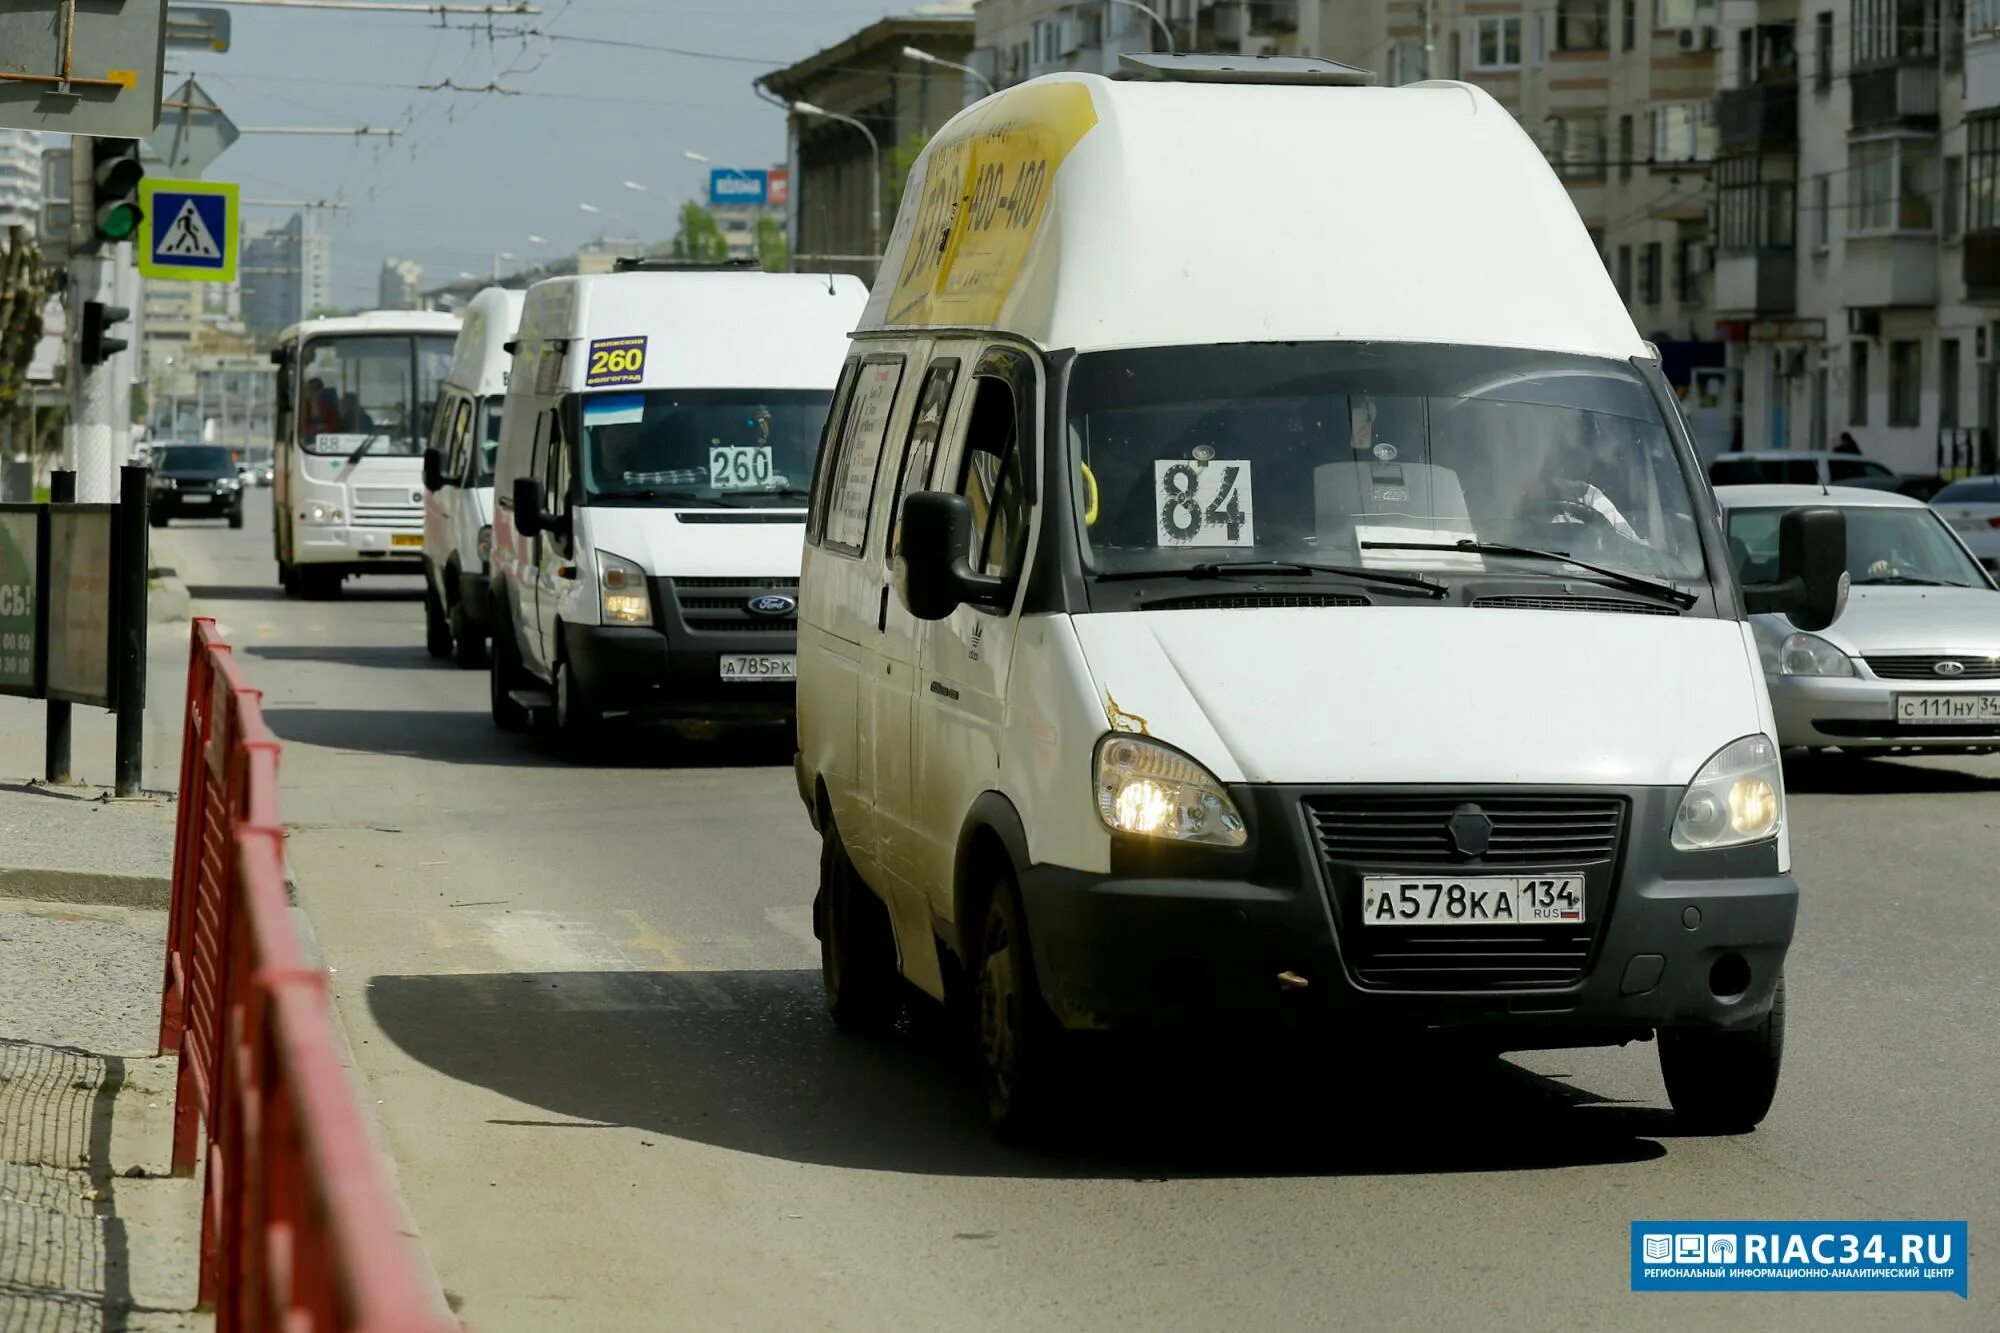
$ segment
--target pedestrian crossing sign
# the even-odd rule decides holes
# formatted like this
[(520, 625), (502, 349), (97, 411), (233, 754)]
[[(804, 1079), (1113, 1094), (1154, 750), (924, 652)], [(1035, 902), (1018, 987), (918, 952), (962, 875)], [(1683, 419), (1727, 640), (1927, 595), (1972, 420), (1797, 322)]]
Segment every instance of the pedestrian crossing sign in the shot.
[(239, 186), (233, 183), (144, 179), (140, 184), (140, 206), (144, 215), (138, 250), (138, 268), (143, 277), (189, 281), (230, 282), (238, 278)]

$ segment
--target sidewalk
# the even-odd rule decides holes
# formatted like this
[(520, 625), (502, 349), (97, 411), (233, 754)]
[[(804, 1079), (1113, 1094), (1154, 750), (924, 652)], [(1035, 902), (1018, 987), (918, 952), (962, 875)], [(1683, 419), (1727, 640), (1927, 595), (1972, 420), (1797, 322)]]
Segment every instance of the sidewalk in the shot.
[[(42, 786), (45, 703), (0, 698), (0, 1330), (126, 1330), (147, 1333), (208, 1328), (212, 1320), (192, 1313), (198, 1278), (200, 1182), (167, 1178), (175, 1063), (155, 1057), (188, 633), (186, 620), (151, 625), (144, 781), (149, 795), (120, 801), (97, 787)], [(74, 709), (73, 773), (108, 782), (113, 760), (111, 715), (79, 706)]]

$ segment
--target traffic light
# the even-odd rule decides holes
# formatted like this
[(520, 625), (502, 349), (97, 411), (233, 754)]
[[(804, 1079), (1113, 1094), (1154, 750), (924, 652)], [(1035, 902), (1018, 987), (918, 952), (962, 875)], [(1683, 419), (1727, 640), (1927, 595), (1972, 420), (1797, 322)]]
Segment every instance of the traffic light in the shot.
[(98, 242), (118, 242), (131, 239), (136, 233), (144, 216), (138, 202), (139, 187), (144, 175), (139, 140), (117, 138), (93, 138), (91, 142), (93, 199), (93, 235)]
[(83, 305), (79, 353), (82, 363), (87, 366), (101, 366), (117, 353), (129, 347), (127, 340), (109, 335), (111, 328), (129, 319), (132, 312), (126, 308), (107, 305), (101, 302), (89, 301)]

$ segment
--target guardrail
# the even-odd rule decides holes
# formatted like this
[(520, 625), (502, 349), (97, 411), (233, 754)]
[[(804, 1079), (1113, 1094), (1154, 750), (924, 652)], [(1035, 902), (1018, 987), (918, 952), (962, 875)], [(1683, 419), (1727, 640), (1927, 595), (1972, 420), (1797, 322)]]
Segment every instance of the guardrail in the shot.
[(191, 1175), (206, 1128), (200, 1292), (220, 1331), (282, 1329), (289, 1333), (446, 1333), (454, 1328), (419, 1275), (373, 1145), (335, 1047), (326, 972), (307, 964), (290, 918), (277, 794), (279, 746), (262, 719), (260, 692), (247, 686), (211, 619), (193, 622), (160, 1037), (161, 1050), (178, 1054), (172, 1169)]

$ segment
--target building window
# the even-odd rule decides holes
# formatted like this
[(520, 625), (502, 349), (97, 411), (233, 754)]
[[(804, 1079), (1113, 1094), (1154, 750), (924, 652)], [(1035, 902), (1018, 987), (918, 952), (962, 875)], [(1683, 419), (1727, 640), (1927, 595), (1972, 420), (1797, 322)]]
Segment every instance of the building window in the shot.
[(1830, 10), (1815, 14), (1814, 71), (1814, 85), (1816, 90), (1824, 92), (1831, 88), (1833, 79), (1834, 29), (1834, 15)]
[(2000, 0), (1969, 0), (1967, 31), (1972, 38), (1977, 38), (2000, 35)]
[(1718, 0), (1655, 0), (1654, 28), (1660, 29), (1689, 28), (1717, 23)]
[(1519, 68), (1521, 62), (1522, 23), (1520, 17), (1484, 18), (1478, 20), (1474, 69), (1490, 70)]
[(1867, 397), (1868, 362), (1868, 348), (1866, 342), (1852, 342), (1850, 346), (1849, 371), (1849, 425), (1864, 426), (1868, 424)]
[(1663, 104), (1652, 111), (1652, 160), (1656, 163), (1697, 162), (1711, 160), (1714, 154), (1716, 133), (1713, 117), (1713, 102), (1702, 101)]
[(1813, 178), (1812, 228), (1813, 244), (1822, 250), (1830, 245), (1832, 208), (1831, 199), (1831, 178), (1827, 174)]
[(1954, 337), (1941, 340), (1940, 381), (1938, 423), (1940, 430), (1957, 429), (1960, 423), (1959, 400), (1961, 391), (1960, 374), (1960, 341)]
[(1891, 138), (1851, 142), (1849, 149), (1849, 233), (1880, 231), (1929, 231), (1935, 229), (1938, 161), (1936, 140), (1925, 138)]
[(1634, 135), (1634, 120), (1631, 114), (1624, 114), (1619, 117), (1617, 153), (1618, 157), (1618, 174), (1621, 181), (1630, 180), (1633, 169), (1633, 160), (1636, 149)]
[(1947, 240), (1956, 239), (1962, 232), (1964, 188), (1964, 158), (1958, 154), (1943, 158), (1940, 198), (1941, 232)]
[(1699, 277), (1703, 264), (1703, 248), (1700, 240), (1681, 238), (1676, 243), (1674, 293), (1677, 301), (1683, 305), (1698, 304), (1700, 300), (1699, 289)]
[(1556, 118), (1552, 123), (1550, 159), (1563, 179), (1570, 182), (1593, 182), (1604, 180), (1606, 162), (1603, 119), (1599, 116), (1568, 116)]
[(1558, 0), (1556, 11), (1556, 51), (1601, 51), (1609, 48), (1609, 0)]
[(1637, 0), (1622, 0), (1621, 31), (1621, 50), (1630, 51), (1635, 48), (1636, 36), (1638, 25)]
[(1631, 245), (1620, 245), (1617, 249), (1617, 261), (1615, 285), (1622, 301), (1630, 305), (1632, 297), (1633, 259)]
[(1648, 242), (1641, 255), (1639, 302), (1650, 307), (1661, 305), (1663, 276), (1662, 272), (1663, 248), (1661, 242)]
[(1420, 81), (1429, 77), (1423, 41), (1416, 39), (1405, 39), (1397, 43), (1392, 57), (1395, 83), (1399, 85)]
[(1893, 427), (1914, 427), (1920, 424), (1921, 398), (1921, 342), (1914, 340), (1899, 340), (1890, 343), (1888, 424)]
[(1718, 164), (1718, 243), (1724, 250), (1741, 251), (1769, 248), (1789, 248), (1794, 245), (1795, 184), (1787, 179), (1765, 181), (1760, 178), (1761, 160), (1754, 158), (1728, 158)]
[(2000, 116), (1967, 120), (1966, 206), (1963, 224), (1966, 230), (1978, 232), (2000, 229)]
[(1936, 56), (1938, 50), (1935, 0), (1851, 0), (1852, 52), (1851, 67)]

